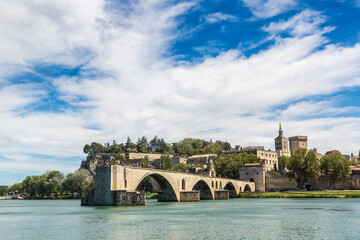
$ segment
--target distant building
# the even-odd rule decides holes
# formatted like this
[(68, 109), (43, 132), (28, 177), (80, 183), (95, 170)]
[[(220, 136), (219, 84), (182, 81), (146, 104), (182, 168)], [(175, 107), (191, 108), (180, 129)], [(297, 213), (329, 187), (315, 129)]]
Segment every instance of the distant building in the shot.
[(202, 155), (194, 155), (190, 157), (187, 158), (187, 164), (193, 164), (198, 165), (198, 164), (206, 166), (208, 166), (210, 162), (210, 160), (214, 159), (217, 155), (218, 154), (204, 154)]
[(287, 138), (283, 135), (283, 131), (280, 122), (279, 127), (279, 136), (275, 138), (275, 151), (276, 151), (278, 156), (283, 156), (290, 157), (290, 154), (288, 145), (288, 138)]
[(173, 165), (175, 165), (181, 163), (185, 163), (185, 164), (187, 163), (187, 159), (185, 155), (177, 155), (179, 156), (174, 156), (171, 160)]
[(255, 184), (255, 190), (258, 191), (264, 192), (265, 190), (265, 175), (266, 175), (264, 166), (258, 163), (255, 163), (251, 164), (245, 164), (244, 166), (240, 166), (239, 169), (239, 180), (247, 181), (256, 183)]
[(307, 150), (308, 148), (308, 142), (307, 144), (308, 137), (306, 136), (294, 136), (289, 138), (290, 148), (291, 155), (293, 155), (299, 148), (303, 148)]

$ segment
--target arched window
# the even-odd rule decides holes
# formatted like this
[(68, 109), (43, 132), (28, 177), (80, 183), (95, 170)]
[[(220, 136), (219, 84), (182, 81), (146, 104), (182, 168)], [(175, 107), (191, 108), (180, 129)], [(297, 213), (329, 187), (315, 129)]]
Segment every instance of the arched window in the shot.
[(250, 182), (254, 182), (254, 179), (252, 178), (249, 179)]
[(185, 190), (185, 180), (183, 178), (182, 183), (182, 190)]
[(216, 189), (218, 189), (218, 182), (216, 180)]
[(214, 181), (212, 181), (212, 189), (214, 186)]

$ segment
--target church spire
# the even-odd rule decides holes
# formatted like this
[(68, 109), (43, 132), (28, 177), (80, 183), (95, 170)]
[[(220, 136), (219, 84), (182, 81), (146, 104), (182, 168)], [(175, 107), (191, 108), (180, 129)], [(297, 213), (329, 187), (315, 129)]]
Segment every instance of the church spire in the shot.
[(280, 122), (279, 124), (279, 136), (283, 136), (283, 132), (282, 127)]

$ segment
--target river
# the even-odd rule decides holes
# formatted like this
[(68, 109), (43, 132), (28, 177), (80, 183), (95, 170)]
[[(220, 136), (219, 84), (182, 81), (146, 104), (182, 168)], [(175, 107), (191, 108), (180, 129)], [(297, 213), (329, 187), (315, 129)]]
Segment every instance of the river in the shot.
[(0, 239), (142, 239), (267, 239), (360, 239), (360, 199), (233, 199), (231, 200), (219, 200), (182, 203), (159, 203), (155, 200), (148, 200), (146, 206), (128, 207), (80, 207), (80, 200), (0, 200)]

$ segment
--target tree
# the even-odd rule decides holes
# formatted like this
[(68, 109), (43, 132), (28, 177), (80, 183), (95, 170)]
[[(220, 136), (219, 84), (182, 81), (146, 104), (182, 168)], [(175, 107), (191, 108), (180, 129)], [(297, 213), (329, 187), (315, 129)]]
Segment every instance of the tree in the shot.
[(239, 167), (242, 166), (247, 163), (260, 163), (262, 162), (260, 158), (253, 154), (241, 153), (237, 153), (239, 154), (221, 154), (214, 159), (214, 163), (215, 169), (218, 175), (220, 175), (223, 177), (228, 177), (234, 179), (238, 179), (239, 177)]
[(105, 148), (102, 144), (96, 142), (92, 142), (94, 143), (91, 143), (91, 145), (87, 144), (84, 146), (83, 151), (85, 154), (92, 155), (102, 153), (104, 153), (106, 149)]
[(160, 158), (160, 160), (158, 164), (158, 168), (161, 169), (166, 170), (170, 170), (172, 167), (172, 162), (169, 156), (169, 154), (162, 154)]
[(315, 177), (318, 173), (319, 169), (319, 164), (317, 160), (315, 152), (313, 150), (307, 151), (307, 150), (303, 148), (299, 148), (291, 157), (288, 166), (289, 174), (288, 172), (288, 177), (291, 179), (295, 179), (297, 183), (298, 188), (303, 188), (305, 182), (307, 178)]
[(149, 158), (150, 157), (146, 156), (145, 157), (141, 159), (140, 163), (143, 168), (147, 168), (149, 165)]
[(147, 139), (144, 135), (143, 137), (138, 139), (137, 144), (136, 143), (137, 152), (145, 153), (148, 152), (149, 148), (148, 146), (149, 144)]
[(290, 160), (290, 157), (283, 156), (279, 156), (278, 159), (278, 166), (279, 170), (283, 171), (287, 166)]
[(322, 173), (323, 173), (330, 178), (330, 188), (333, 188), (335, 181), (338, 177), (347, 177), (350, 170), (349, 164), (351, 164), (339, 153), (335, 152), (330, 154), (323, 157), (320, 162), (320, 169)]
[(9, 187), (7, 186), (2, 185), (1, 187), (0, 185), (0, 196), (2, 196), (7, 195)]
[(47, 171), (47, 172), (43, 174), (46, 179), (47, 184), (46, 185), (46, 193), (49, 197), (52, 193), (54, 193), (56, 197), (58, 193), (61, 192), (62, 181), (65, 179), (64, 174), (59, 171)]
[(70, 193), (74, 196), (75, 193), (78, 193), (80, 195), (82, 195), (86, 193), (94, 187), (94, 181), (90, 174), (88, 170), (84, 169), (79, 169), (72, 173), (68, 173), (62, 185), (65, 192), (66, 191)]
[(135, 152), (136, 150), (136, 144), (132, 143), (132, 142), (129, 136), (128, 135), (127, 140), (125, 144), (125, 151), (128, 152)]

